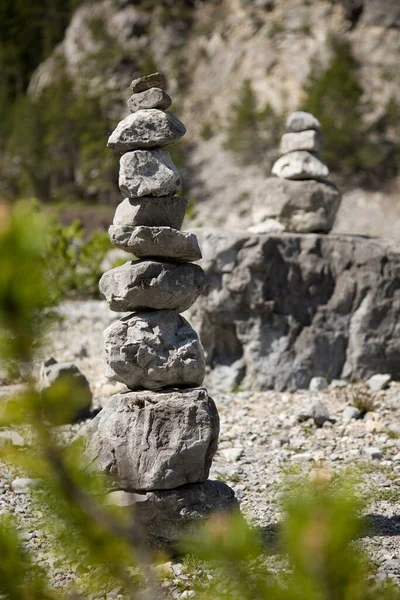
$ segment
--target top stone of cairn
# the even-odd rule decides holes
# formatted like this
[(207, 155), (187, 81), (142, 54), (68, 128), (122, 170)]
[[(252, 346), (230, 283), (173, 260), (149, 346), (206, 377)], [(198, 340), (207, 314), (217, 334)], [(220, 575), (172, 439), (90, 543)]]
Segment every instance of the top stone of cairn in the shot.
[(166, 79), (161, 73), (157, 72), (152, 74), (135, 79), (131, 82), (130, 87), (133, 93), (137, 93), (142, 92), (155, 87), (158, 88), (165, 89), (166, 85)]
[(300, 132), (308, 130), (320, 130), (321, 125), (317, 118), (310, 113), (301, 111), (296, 111), (289, 116), (286, 121), (286, 127), (289, 132)]

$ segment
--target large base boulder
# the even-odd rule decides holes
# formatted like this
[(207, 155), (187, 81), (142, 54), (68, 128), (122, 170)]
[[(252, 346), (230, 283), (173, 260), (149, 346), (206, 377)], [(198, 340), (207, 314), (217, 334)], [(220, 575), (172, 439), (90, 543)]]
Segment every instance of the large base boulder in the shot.
[(176, 312), (171, 310), (159, 310), (155, 311), (144, 311), (130, 315), (119, 320), (107, 328), (104, 333), (105, 374), (109, 378), (123, 383), (132, 390), (143, 389), (154, 390), (173, 387), (200, 387), (203, 381), (205, 372), (205, 363), (203, 351), (196, 332), (187, 321)]
[(200, 335), (205, 351), (208, 370), (207, 385), (213, 390), (213, 373), (231, 366), (236, 371), (226, 380), (252, 390), (308, 388), (311, 378), (363, 380), (377, 373), (388, 373), (395, 379), (400, 379), (400, 243), (395, 241), (346, 235), (295, 234), (291, 233), (257, 235), (239, 231), (197, 230), (204, 259), (200, 263), (206, 272), (208, 285), (189, 313), (190, 318)]
[(145, 391), (121, 393), (113, 396), (90, 424), (87, 430), (89, 438), (87, 452), (101, 472), (115, 476), (119, 487), (125, 490), (159, 490), (175, 488), (188, 483), (202, 482), (207, 479), (212, 459), (216, 451), (219, 431), (219, 419), (216, 407), (204, 388), (154, 392)]
[(260, 227), (262, 223), (274, 219), (287, 231), (300, 233), (323, 232), (327, 233), (332, 229), (341, 200), (341, 194), (339, 190), (333, 183), (310, 180), (292, 180), (277, 178), (268, 178), (261, 192), (254, 200), (252, 212), (252, 219), (255, 226)]
[(111, 492), (108, 496), (109, 504), (114, 504), (132, 509), (135, 518), (142, 529), (152, 547), (163, 549), (174, 549), (184, 536), (188, 536), (195, 533), (203, 523), (213, 515), (229, 515), (239, 511), (239, 504), (232, 489), (227, 485), (219, 481), (208, 480), (203, 483), (185, 485), (173, 490), (147, 492), (142, 494), (119, 491)]

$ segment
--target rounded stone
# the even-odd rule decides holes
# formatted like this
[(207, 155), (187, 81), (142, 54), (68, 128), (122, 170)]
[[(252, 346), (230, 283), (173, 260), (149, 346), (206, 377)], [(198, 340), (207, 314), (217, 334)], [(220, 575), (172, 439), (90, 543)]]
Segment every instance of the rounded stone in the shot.
[(110, 239), (115, 246), (140, 258), (153, 257), (159, 257), (188, 262), (200, 260), (202, 256), (196, 235), (188, 232), (184, 232), (168, 227), (120, 227), (110, 226), (109, 231)]
[(119, 312), (124, 312), (148, 308), (161, 310), (166, 309), (182, 312), (188, 309), (196, 300), (205, 287), (206, 280), (204, 271), (198, 264), (144, 260), (128, 262), (104, 273), (99, 282), (99, 288), (109, 305), (110, 309)]
[(155, 149), (151, 150), (135, 150), (124, 154), (120, 160), (119, 186), (122, 193), (129, 198), (139, 198), (145, 196), (155, 196), (159, 197), (174, 194), (179, 190), (181, 184), (181, 180), (178, 172), (168, 152), (160, 149)]
[(327, 166), (318, 156), (307, 151), (295, 151), (286, 154), (277, 160), (272, 167), (272, 173), (278, 177), (297, 180), (310, 179), (326, 179), (329, 174), (329, 170)]
[(114, 229), (113, 230), (114, 234), (120, 235), (119, 229), (127, 227), (133, 228), (142, 226), (151, 227), (156, 226), (169, 227), (178, 230), (181, 228), (188, 203), (187, 199), (176, 196), (169, 195), (160, 197), (146, 196), (138, 199), (126, 198), (117, 206), (113, 222)]
[(170, 310), (155, 310), (131, 314), (117, 321), (107, 328), (104, 333), (104, 343), (105, 373), (108, 378), (122, 383), (132, 390), (143, 389), (155, 390), (172, 387), (180, 388), (201, 386), (205, 373), (205, 360), (203, 350), (197, 334), (188, 322), (177, 312)]
[(119, 123), (108, 139), (107, 145), (110, 149), (121, 152), (144, 148), (163, 147), (172, 144), (180, 139), (186, 132), (184, 125), (174, 114), (156, 109), (150, 109), (146, 110), (139, 110), (129, 115)]
[(288, 116), (286, 123), (286, 128), (291, 132), (299, 132), (312, 129), (315, 130), (319, 130), (321, 127), (319, 120), (310, 113), (303, 111), (297, 111)]
[(131, 114), (142, 109), (150, 109), (154, 108), (166, 110), (170, 107), (172, 101), (169, 95), (163, 90), (160, 88), (154, 87), (144, 91), (134, 94), (128, 99), (127, 104)]
[(185, 484), (206, 481), (213, 457), (216, 452), (219, 432), (219, 416), (214, 402), (203, 388), (159, 392), (141, 391), (123, 393), (112, 396), (105, 406), (87, 428), (88, 439), (86, 455), (94, 462), (97, 469), (116, 478), (116, 485), (124, 490), (139, 491), (173, 489)]

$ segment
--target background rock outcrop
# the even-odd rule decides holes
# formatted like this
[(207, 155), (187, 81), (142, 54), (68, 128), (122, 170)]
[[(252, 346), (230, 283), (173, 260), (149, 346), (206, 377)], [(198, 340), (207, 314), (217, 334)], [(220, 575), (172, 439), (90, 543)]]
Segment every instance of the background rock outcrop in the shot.
[(390, 373), (394, 379), (400, 379), (400, 246), (395, 242), (358, 236), (283, 233), (278, 235), (208, 229), (196, 231), (204, 254), (201, 264), (207, 275), (207, 288), (188, 315), (198, 332), (205, 350), (208, 373), (208, 386), (222, 389), (242, 387), (257, 390), (272, 388), (277, 390), (306, 388), (313, 376), (323, 376), (329, 380), (340, 378), (352, 380), (365, 379), (378, 372)]

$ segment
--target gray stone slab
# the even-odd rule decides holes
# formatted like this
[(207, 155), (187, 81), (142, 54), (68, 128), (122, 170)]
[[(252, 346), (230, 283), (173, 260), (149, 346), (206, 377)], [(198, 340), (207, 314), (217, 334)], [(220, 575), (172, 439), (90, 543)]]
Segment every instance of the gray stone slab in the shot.
[(318, 131), (314, 130), (304, 130), (306, 131), (288, 133), (284, 134), (281, 139), (280, 148), (280, 153), (283, 154), (300, 150), (308, 151), (317, 153), (321, 150), (322, 142), (322, 136)]
[(163, 74), (157, 72), (152, 74), (135, 79), (131, 82), (130, 87), (133, 93), (138, 93), (154, 87), (165, 89), (166, 85), (166, 80)]
[(179, 261), (185, 261), (189, 262), (201, 259), (201, 253), (197, 238), (194, 234), (167, 227), (129, 227), (111, 226), (109, 229), (110, 238), (113, 244), (124, 251), (132, 253), (138, 258), (157, 257), (167, 258)]
[(169, 95), (163, 90), (160, 88), (154, 87), (142, 92), (135, 93), (128, 99), (127, 104), (130, 111), (132, 113), (142, 109), (160, 109), (167, 110), (171, 105), (172, 101)]
[(272, 168), (272, 173), (281, 178), (299, 180), (306, 179), (326, 179), (329, 174), (329, 170), (326, 164), (315, 154), (305, 151), (295, 151), (284, 155), (275, 162)]
[(196, 300), (205, 287), (206, 280), (204, 271), (200, 266), (190, 263), (168, 262), (144, 259), (126, 263), (104, 273), (99, 282), (99, 289), (104, 296), (111, 310), (119, 312), (124, 312), (149, 308), (160, 310), (164, 309), (175, 310), (182, 312), (188, 309)]

